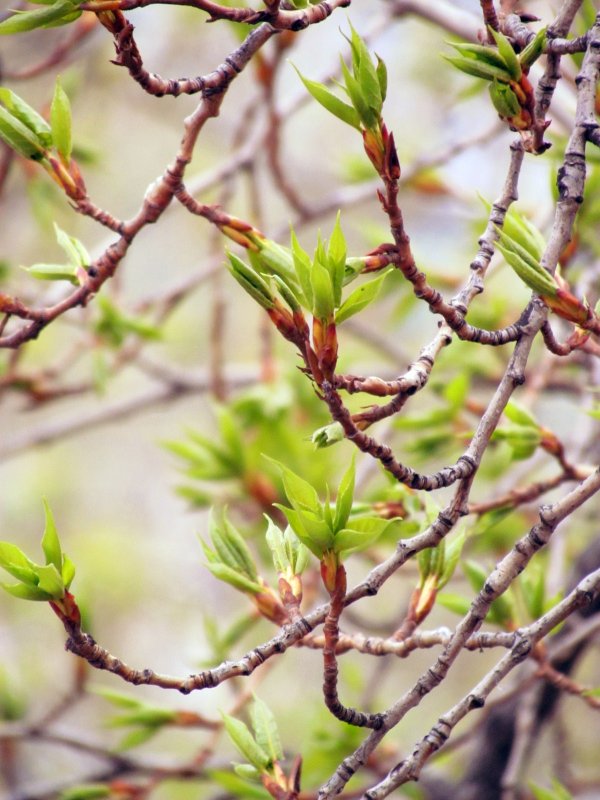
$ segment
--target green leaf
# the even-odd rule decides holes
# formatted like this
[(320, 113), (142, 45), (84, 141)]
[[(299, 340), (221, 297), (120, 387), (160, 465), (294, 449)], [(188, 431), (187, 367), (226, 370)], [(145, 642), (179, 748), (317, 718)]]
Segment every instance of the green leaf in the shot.
[(75, 786), (65, 791), (60, 794), (59, 800), (101, 800), (104, 798), (110, 798), (111, 790), (107, 784), (95, 783), (97, 784), (88, 784), (79, 786)]
[(227, 793), (233, 797), (238, 797), (242, 800), (271, 800), (272, 796), (261, 786), (249, 784), (246, 779), (230, 772), (213, 770), (208, 772), (208, 776), (221, 787), (225, 789)]
[(5, 108), (0, 105), (0, 138), (12, 149), (25, 158), (40, 161), (46, 156), (46, 149), (39, 137), (35, 134), (24, 124)]
[(289, 525), (284, 533), (286, 548), (292, 569), (293, 575), (301, 575), (304, 571), (309, 563), (310, 557), (308, 548), (303, 544), (300, 541)]
[(318, 495), (313, 486), (284, 465), (274, 459), (264, 456), (280, 471), (282, 478), (287, 498), (294, 508), (300, 508), (309, 510), (317, 514), (321, 509)]
[(165, 725), (174, 723), (177, 718), (177, 711), (152, 706), (140, 703), (138, 708), (132, 711), (116, 716), (108, 722), (111, 727), (140, 726), (155, 728), (159, 728)]
[(361, 311), (376, 299), (382, 286), (383, 282), (391, 270), (388, 270), (380, 275), (375, 279), (365, 283), (353, 290), (343, 303), (336, 313), (335, 321), (338, 325)]
[(349, 71), (343, 59), (341, 59), (341, 68), (344, 79), (346, 90), (355, 109), (358, 115), (360, 123), (368, 130), (372, 130), (378, 127), (379, 121), (379, 114), (372, 109), (369, 103), (363, 95), (363, 90), (358, 80)]
[(355, 483), (355, 457), (353, 453), (349, 467), (341, 479), (336, 500), (335, 513), (333, 528), (334, 531), (340, 531), (346, 524), (352, 508)]
[(471, 601), (464, 596), (453, 593), (439, 593), (436, 598), (436, 601), (445, 608), (461, 616), (465, 616), (469, 612), (471, 605)]
[(270, 761), (274, 762), (283, 758), (283, 753), (278, 730), (275, 718), (272, 712), (264, 702), (255, 696), (253, 705), (250, 708), (250, 716), (257, 744), (261, 747), (264, 752), (268, 754)]
[(37, 566), (14, 544), (7, 542), (0, 542), (0, 566), (10, 574), (33, 585), (37, 585)]
[(266, 541), (268, 546), (271, 551), (275, 568), (280, 573), (285, 573), (290, 566), (288, 556), (286, 551), (283, 533), (279, 527), (275, 524), (271, 518), (265, 515), (267, 522), (267, 530), (265, 536)]
[(208, 524), (210, 537), (220, 562), (234, 570), (243, 574), (252, 581), (256, 581), (257, 577), (256, 568), (246, 544), (236, 530), (226, 519), (225, 514), (220, 525), (216, 521), (214, 515), (211, 511)]
[(390, 520), (386, 520), (379, 517), (361, 517), (350, 520), (350, 527), (341, 530), (335, 534), (334, 547), (334, 552), (339, 553), (349, 553), (361, 551), (372, 545), (381, 535), (391, 522)]
[(376, 54), (377, 62), (377, 69), (376, 67), (377, 79), (378, 79), (382, 103), (385, 102), (387, 91), (388, 79), (387, 72), (387, 68), (385, 62)]
[(242, 755), (246, 758), (249, 763), (262, 772), (266, 770), (270, 763), (269, 755), (263, 749), (254, 739), (246, 725), (242, 722), (227, 714), (223, 714), (223, 719), (226, 730), (233, 743)]
[(75, 285), (80, 285), (77, 274), (78, 268), (72, 264), (63, 265), (57, 264), (49, 264), (39, 263), (28, 267), (23, 267), (29, 274), (38, 279), (52, 281), (65, 280)]
[(119, 751), (124, 751), (132, 749), (139, 746), (154, 737), (160, 729), (160, 727), (146, 726), (133, 730), (125, 735), (119, 742), (116, 749)]
[(537, 263), (528, 252), (514, 241), (500, 235), (496, 245), (509, 265), (527, 286), (542, 296), (555, 297), (559, 288), (554, 279), (541, 265)]
[(521, 65), (517, 56), (509, 40), (500, 32), (495, 30), (488, 26), (488, 30), (494, 39), (498, 48), (499, 55), (501, 56), (512, 79), (518, 82), (522, 75)]
[(50, 147), (52, 143), (51, 127), (43, 117), (16, 94), (9, 89), (2, 87), (0, 90), (0, 101), (12, 115), (31, 131), (43, 147)]
[(54, 599), (63, 599), (65, 590), (61, 574), (53, 564), (37, 567), (37, 573), (39, 581), (37, 588), (45, 592)]
[(351, 43), (353, 54), (353, 65), (356, 78), (361, 88), (363, 97), (372, 110), (380, 117), (383, 103), (381, 88), (378, 74), (365, 43), (351, 24)]
[(510, 400), (507, 404), (504, 410), (505, 416), (517, 425), (539, 429), (539, 425), (531, 412), (526, 409), (514, 400)]
[(242, 567), (245, 574), (252, 580), (257, 581), (258, 575), (256, 567), (250, 551), (242, 536), (229, 520), (223, 511), (224, 538), (229, 550), (235, 558), (237, 563)]
[(82, 12), (74, 8), (71, 0), (59, 0), (52, 5), (31, 11), (17, 12), (0, 23), (0, 34), (10, 34), (29, 31), (38, 28), (49, 27), (56, 23), (61, 24), (78, 18)]
[(322, 558), (324, 552), (333, 546), (333, 533), (324, 521), (316, 518), (314, 514), (309, 516), (310, 512), (301, 513), (295, 510), (277, 503), (273, 504), (284, 513), (287, 519), (289, 524), (297, 537), (318, 559)]
[(510, 119), (520, 113), (521, 107), (517, 95), (509, 85), (494, 79), (489, 87), (490, 97), (495, 108), (501, 117)]
[(20, 599), (23, 599), (35, 601), (48, 601), (56, 598), (35, 586), (26, 585), (22, 583), (10, 585), (1, 582), (0, 586), (8, 593)]
[(237, 282), (241, 285), (244, 290), (265, 309), (271, 309), (274, 305), (274, 298), (267, 282), (262, 276), (251, 267), (245, 263), (233, 253), (228, 252), (227, 255), (229, 262), (228, 269)]
[(316, 259), (313, 263), (311, 273), (311, 282), (313, 293), (313, 305), (312, 312), (315, 317), (322, 321), (327, 321), (333, 313), (335, 306), (334, 291), (331, 276), (328, 270)]
[(140, 700), (129, 695), (107, 688), (98, 686), (94, 686), (92, 689), (93, 693), (102, 697), (112, 704), (118, 707), (133, 709), (134, 708), (139, 708), (141, 704)]
[(543, 568), (539, 563), (534, 561), (527, 568), (521, 575), (522, 591), (524, 601), (529, 615), (532, 620), (536, 620), (544, 614), (545, 610), (545, 573)]
[(383, 104), (378, 76), (375, 68), (369, 56), (367, 54), (365, 58), (361, 58), (357, 79), (361, 89), (363, 98), (379, 119), (380, 118)]
[(345, 436), (343, 428), (341, 424), (336, 422), (327, 425), (314, 431), (311, 437), (311, 441), (315, 446), (316, 449), (321, 449), (332, 445), (343, 440)]
[(521, 65), (524, 69), (528, 69), (542, 54), (546, 44), (547, 28), (542, 28), (520, 54), (519, 59)]
[(461, 532), (460, 534), (453, 536), (449, 539), (442, 540), (446, 542), (443, 568), (437, 583), (438, 590), (442, 589), (449, 581), (453, 575), (461, 555), (466, 538), (465, 532)]
[(330, 270), (332, 281), (335, 306), (339, 306), (341, 302), (342, 287), (345, 274), (345, 270), (347, 250), (346, 242), (340, 224), (340, 212), (338, 211), (334, 228), (328, 243), (327, 260)]
[(249, 764), (233, 764), (234, 773), (245, 780), (259, 781), (262, 773), (253, 766)]
[(254, 595), (264, 591), (264, 587), (257, 583), (247, 578), (246, 576), (232, 568), (220, 562), (209, 562), (206, 566), (216, 578), (226, 583), (243, 592)]
[(288, 286), (295, 287), (296, 278), (294, 270), (294, 265), (292, 253), (289, 249), (271, 240), (265, 239), (259, 240), (259, 252), (249, 251), (248, 255), (252, 260), (257, 262), (252, 266), (259, 267), (258, 271), (265, 272), (269, 275), (279, 275)]
[(304, 77), (296, 67), (294, 66), (298, 75), (311, 96), (332, 114), (347, 124), (360, 131), (360, 119), (355, 109), (350, 105), (342, 101), (322, 84)]
[(42, 541), (42, 549), (46, 558), (46, 564), (53, 564), (58, 573), (62, 573), (63, 565), (63, 557), (61, 547), (52, 513), (47, 501), (44, 498), (45, 526)]
[(72, 149), (72, 135), (71, 131), (72, 125), (70, 101), (67, 95), (61, 85), (59, 79), (56, 79), (55, 89), (50, 111), (50, 119), (54, 146), (65, 163), (68, 164), (70, 160)]
[(557, 780), (553, 779), (552, 784), (552, 790), (548, 790), (533, 783), (528, 783), (536, 800), (573, 800), (572, 794), (561, 784)]
[(307, 308), (312, 309), (313, 305), (313, 292), (310, 275), (311, 275), (312, 265), (309, 255), (303, 250), (298, 241), (293, 228), (291, 231), (291, 247), (295, 271), (304, 295), (305, 303)]
[(511, 77), (508, 71), (485, 62), (459, 56), (448, 56), (444, 55), (443, 58), (461, 71), (474, 77), (490, 81), (496, 80), (506, 83), (510, 81)]
[(215, 415), (217, 419), (218, 429), (222, 439), (230, 455), (232, 463), (236, 465), (240, 472), (244, 471), (246, 462), (245, 451), (246, 449), (239, 424), (229, 408), (223, 405), (220, 405), (215, 407)]
[(77, 239), (69, 235), (64, 231), (54, 222), (54, 228), (58, 244), (65, 252), (72, 264), (81, 267), (85, 267), (91, 264), (91, 257), (82, 243)]
[(502, 57), (497, 50), (486, 46), (468, 43), (458, 43), (448, 42), (460, 55), (475, 62), (484, 63), (502, 70), (506, 71), (506, 65)]

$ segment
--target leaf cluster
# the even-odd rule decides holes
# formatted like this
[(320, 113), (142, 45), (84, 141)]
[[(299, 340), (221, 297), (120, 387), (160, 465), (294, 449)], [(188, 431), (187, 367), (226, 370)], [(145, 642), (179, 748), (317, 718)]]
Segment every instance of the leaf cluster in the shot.
[(45, 518), (45, 527), (41, 543), (45, 557), (46, 565), (40, 565), (33, 562), (15, 545), (7, 542), (0, 542), (0, 566), (20, 582), (14, 584), (0, 584), (8, 593), (18, 598), (36, 601), (55, 601), (62, 600), (69, 588), (75, 573), (75, 567), (71, 560), (62, 551), (53, 516), (48, 504), (44, 500)]
[(351, 25), (351, 35), (348, 41), (351, 48), (351, 70), (341, 58), (341, 66), (344, 83), (338, 85), (350, 102), (341, 99), (323, 84), (309, 79), (296, 70), (305, 87), (314, 98), (333, 115), (359, 131), (364, 130), (374, 132), (379, 131), (381, 124), (381, 114), (387, 91), (387, 71), (385, 63), (377, 56), (377, 63), (374, 64), (363, 40)]
[(37, 5), (42, 7), (31, 10), (19, 10), (15, 12), (0, 23), (0, 35), (6, 35), (40, 29), (56, 27), (68, 24), (78, 19), (83, 12), (79, 8), (82, 0), (29, 0), (30, 5)]
[(361, 311), (377, 298), (387, 272), (363, 284), (343, 299), (342, 294), (343, 287), (355, 279), (359, 274), (364, 265), (364, 259), (348, 259), (345, 239), (338, 217), (328, 243), (319, 240), (312, 259), (301, 246), (293, 230), (291, 234), (291, 247), (286, 248), (269, 240), (263, 240), (257, 252), (249, 251), (250, 266), (232, 253), (228, 254), (230, 272), (242, 287), (263, 307), (268, 310), (273, 309), (278, 301), (277, 293), (293, 313), (305, 309), (320, 321), (334, 320), (337, 325)]
[[(47, 169), (53, 150), (67, 167), (70, 161), (72, 148), (71, 127), (71, 112), (69, 98), (57, 79), (51, 106), (49, 123), (34, 109), (13, 91), (4, 87), (0, 88), (0, 137), (12, 149), (24, 158), (41, 162)], [(15, 15), (0, 24), (0, 33), (4, 32), (1, 28), (15, 18), (22, 19), (28, 12)], [(61, 0), (61, 4), (70, 4), (67, 0)]]
[(126, 750), (139, 746), (153, 737), (165, 726), (176, 724), (179, 712), (146, 703), (126, 694), (104, 688), (97, 687), (94, 691), (115, 706), (123, 710), (109, 719), (107, 724), (111, 727), (130, 727), (134, 729), (124, 736), (118, 745), (118, 750)]
[(315, 489), (309, 483), (282, 464), (278, 464), (282, 477), (285, 491), (290, 506), (276, 504), (284, 513), (290, 526), (300, 541), (321, 561), (326, 554), (333, 553), (340, 560), (342, 556), (363, 550), (373, 544), (392, 521), (371, 515), (351, 517), (355, 480), (355, 463), (353, 458), (339, 485), (335, 504), (330, 503), (328, 488), (326, 501), (322, 504)]
[(224, 713), (223, 720), (225, 728), (231, 740), (248, 764), (236, 765), (235, 770), (237, 774), (246, 779), (258, 780), (262, 774), (272, 775), (277, 762), (283, 758), (283, 754), (278, 729), (274, 715), (265, 703), (255, 696), (250, 709), (251, 730), (244, 722)]

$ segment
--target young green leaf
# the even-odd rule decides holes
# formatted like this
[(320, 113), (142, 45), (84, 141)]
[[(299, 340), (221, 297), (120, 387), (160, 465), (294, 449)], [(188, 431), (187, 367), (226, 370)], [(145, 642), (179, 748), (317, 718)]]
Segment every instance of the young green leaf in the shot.
[(82, 12), (74, 8), (74, 4), (69, 0), (59, 0), (49, 6), (31, 11), (17, 12), (0, 23), (0, 35), (17, 33), (66, 23), (78, 18)]
[(538, 429), (539, 425), (531, 412), (515, 401), (511, 400), (507, 404), (504, 410), (506, 417), (516, 424), (527, 427)]
[(223, 719), (226, 730), (233, 743), (239, 751), (247, 760), (252, 765), (257, 769), (262, 772), (266, 770), (270, 764), (270, 760), (269, 756), (255, 740), (246, 725), (242, 722), (227, 714), (223, 714)]
[(380, 91), (382, 103), (385, 102), (387, 91), (388, 77), (387, 72), (387, 68), (385, 62), (376, 54), (377, 62), (377, 66), (376, 71), (379, 84)]
[(342, 425), (336, 421), (314, 431), (310, 439), (317, 449), (328, 447), (344, 439), (344, 431)]
[(498, 68), (502, 70), (506, 70), (506, 65), (502, 57), (497, 50), (487, 46), (479, 45), (468, 43), (459, 43), (447, 42), (452, 47), (462, 56), (475, 62), (485, 63), (491, 66)]
[(349, 467), (341, 479), (336, 500), (335, 513), (333, 527), (334, 531), (340, 531), (346, 524), (352, 508), (355, 483), (355, 457), (353, 453)]
[(311, 96), (332, 114), (347, 124), (360, 131), (360, 119), (356, 110), (350, 105), (342, 101), (322, 84), (311, 80), (303, 76), (298, 69), (294, 66), (298, 75)]
[(65, 280), (75, 285), (79, 285), (78, 273), (78, 269), (75, 265), (71, 264), (62, 265), (58, 264), (47, 264), (40, 263), (27, 267), (22, 268), (34, 277), (40, 280), (56, 281)]
[(313, 293), (313, 305), (312, 312), (315, 317), (322, 321), (327, 321), (333, 313), (335, 306), (334, 291), (331, 276), (328, 270), (316, 259), (313, 263), (311, 273), (311, 282)]
[(276, 503), (275, 506), (281, 510), (285, 515), (289, 524), (297, 537), (310, 551), (320, 559), (326, 551), (333, 547), (334, 535), (330, 528), (322, 519), (311, 513), (306, 511), (301, 512)]
[(264, 308), (268, 310), (274, 307), (274, 298), (267, 282), (260, 274), (234, 254), (228, 252), (227, 255), (229, 260), (228, 269), (237, 282), (244, 288), (246, 292)]
[(316, 513), (320, 511), (321, 507), (318, 495), (313, 486), (284, 465), (274, 459), (264, 456), (278, 468), (281, 474), (287, 498), (295, 509), (305, 509)]
[(216, 578), (232, 586), (242, 592), (254, 595), (264, 591), (264, 587), (256, 582), (251, 580), (239, 571), (220, 562), (213, 562), (208, 559), (207, 567)]
[(459, 535), (452, 536), (450, 540), (442, 540), (446, 543), (443, 566), (437, 582), (437, 590), (442, 589), (449, 581), (453, 575), (461, 555), (466, 538), (465, 532), (461, 532)]
[(53, 99), (51, 104), (50, 117), (53, 143), (57, 151), (65, 163), (68, 164), (70, 160), (72, 148), (72, 135), (71, 131), (72, 125), (70, 101), (59, 80), (57, 78)]
[(77, 239), (69, 235), (64, 231), (54, 222), (54, 228), (57, 241), (60, 247), (64, 250), (72, 264), (82, 267), (88, 266), (91, 262), (91, 257), (82, 243)]
[(543, 54), (546, 43), (547, 28), (542, 28), (520, 54), (518, 58), (523, 69), (528, 71), (529, 67)]
[(280, 528), (275, 524), (271, 518), (265, 515), (267, 522), (267, 530), (265, 536), (266, 541), (268, 546), (271, 551), (275, 568), (278, 573), (285, 573), (289, 566), (289, 561), (285, 546), (284, 535)]
[(60, 794), (59, 800), (101, 800), (104, 798), (109, 798), (112, 792), (108, 784), (95, 783), (91, 784), (75, 786), (65, 791)]
[(517, 96), (511, 87), (507, 84), (494, 79), (489, 87), (490, 97), (495, 108), (501, 117), (510, 119), (520, 113), (521, 107)]
[(342, 58), (340, 58), (341, 64), (341, 68), (347, 93), (363, 127), (368, 130), (372, 130), (378, 127), (379, 121), (379, 114), (373, 110), (363, 95), (363, 89), (356, 77), (351, 74)]
[(272, 763), (283, 758), (283, 753), (278, 730), (274, 715), (265, 703), (255, 696), (254, 701), (250, 709), (250, 716), (257, 744), (261, 747), (264, 752), (268, 754), (269, 758)]
[(41, 544), (46, 560), (46, 565), (53, 564), (58, 573), (62, 573), (63, 565), (63, 557), (61, 547), (56, 528), (54, 519), (50, 508), (46, 500), (44, 500), (45, 522), (45, 527)]
[(329, 240), (326, 258), (332, 280), (335, 306), (339, 306), (341, 302), (342, 288), (345, 275), (345, 270), (347, 250), (346, 242), (340, 224), (340, 212), (338, 211), (335, 225)]
[(249, 764), (234, 764), (233, 767), (235, 774), (246, 780), (259, 781), (262, 773), (253, 766)]
[(49, 601), (55, 599), (52, 595), (41, 589), (36, 586), (32, 586), (21, 583), (9, 585), (10, 584), (0, 583), (0, 586), (8, 593), (17, 598), (34, 601)]
[(43, 117), (16, 94), (3, 86), (0, 90), (0, 101), (12, 115), (30, 130), (38, 140), (42, 146), (47, 147), (51, 146), (52, 142), (51, 127)]
[(506, 83), (510, 81), (511, 77), (506, 68), (501, 68), (486, 62), (460, 56), (446, 56), (445, 54), (444, 59), (461, 71), (474, 77), (490, 81), (496, 80)]
[(519, 81), (522, 75), (521, 65), (517, 56), (509, 40), (500, 32), (488, 27), (488, 29), (495, 41), (498, 48), (498, 53), (502, 58), (511, 77), (514, 81)]
[(59, 599), (63, 598), (65, 589), (60, 572), (56, 568), (53, 563), (45, 566), (38, 566), (36, 570), (38, 578), (38, 588), (46, 593), (54, 599)]
[(313, 291), (311, 281), (311, 277), (312, 264), (309, 256), (302, 248), (299, 243), (295, 233), (292, 228), (291, 233), (291, 247), (295, 271), (304, 295), (306, 308), (312, 309), (313, 305)]
[(355, 289), (351, 293), (342, 304), (336, 314), (335, 321), (338, 325), (361, 311), (377, 298), (383, 283), (390, 271), (390, 269), (372, 280), (363, 284)]
[(363, 550), (370, 546), (380, 537), (387, 527), (391, 524), (391, 520), (386, 520), (379, 517), (358, 517), (349, 521), (349, 527), (343, 529), (335, 534), (333, 551), (339, 554), (343, 553), (347, 554)]
[(27, 126), (7, 110), (4, 106), (0, 106), (0, 138), (11, 148), (24, 158), (40, 161), (46, 156), (46, 150), (44, 145), (40, 138)]
[(503, 255), (506, 261), (523, 281), (533, 290), (542, 296), (554, 297), (557, 293), (558, 287), (552, 275), (540, 265), (526, 249), (502, 232), (501, 229), (497, 229), (499, 237), (496, 243), (497, 247)]
[(471, 605), (471, 601), (464, 596), (453, 593), (441, 593), (437, 595), (437, 602), (445, 608), (461, 616), (465, 616), (469, 612)]

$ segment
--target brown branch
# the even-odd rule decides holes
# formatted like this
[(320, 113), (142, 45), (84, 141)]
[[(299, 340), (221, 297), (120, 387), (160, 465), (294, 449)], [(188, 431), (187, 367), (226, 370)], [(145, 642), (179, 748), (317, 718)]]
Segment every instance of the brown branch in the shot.
[[(485, 618), (493, 601), (503, 594), (536, 553), (548, 542), (559, 524), (600, 490), (600, 468), (556, 504), (540, 508), (539, 521), (524, 537), (519, 540), (493, 571), (472, 604), (469, 612), (457, 626), (450, 640), (437, 660), (399, 700), (385, 712), (385, 722), (381, 729), (372, 732), (352, 755), (344, 759), (333, 776), (319, 791), (319, 800), (328, 800), (340, 793), (350, 777), (363, 765), (384, 736), (402, 720), (408, 711), (414, 707), (445, 678), (469, 637), (477, 630)], [(482, 701), (505, 674), (529, 655), (533, 642), (538, 640), (581, 605), (591, 602), (600, 587), (600, 569), (582, 581), (575, 591), (529, 628), (528, 634), (501, 660), (497, 666), (451, 713), (453, 722), (447, 730), (447, 719), (440, 723), (444, 735), (438, 735), (438, 727), (423, 740), (421, 749), (415, 750), (412, 757), (392, 771), (385, 782), (385, 793), (378, 794), (371, 790), (371, 798), (385, 797), (391, 789), (417, 776), (416, 767), (420, 768), (425, 760), (446, 741), (454, 724), (471, 710), (481, 707)], [(384, 791), (381, 783), (375, 791)], [(418, 755), (423, 757), (423, 761), (417, 760)]]
[(349, 411), (343, 404), (339, 394), (328, 381), (321, 383), (322, 394), (331, 414), (333, 420), (338, 422), (342, 425), (346, 437), (361, 451), (367, 453), (380, 462), (384, 468), (400, 482), (413, 488), (428, 491), (432, 491), (449, 486), (456, 482), (473, 474), (476, 468), (476, 464), (472, 457), (466, 454), (460, 457), (454, 465), (446, 467), (431, 475), (421, 474), (397, 461), (394, 457), (390, 447), (379, 443), (373, 438), (368, 436), (356, 426)]
[(337, 688), (338, 670), (336, 651), (339, 638), (339, 620), (343, 610), (346, 585), (346, 574), (343, 565), (338, 565), (336, 573), (335, 587), (330, 595), (331, 601), (323, 629), (324, 640), (323, 649), (323, 695), (326, 706), (337, 719), (357, 727), (365, 727), (377, 730), (383, 724), (383, 717), (379, 714), (369, 714), (344, 706), (339, 699)]

